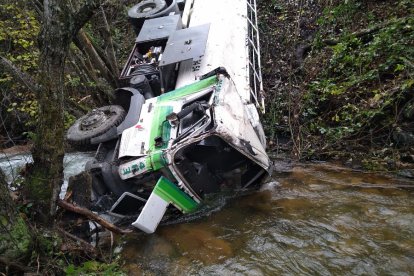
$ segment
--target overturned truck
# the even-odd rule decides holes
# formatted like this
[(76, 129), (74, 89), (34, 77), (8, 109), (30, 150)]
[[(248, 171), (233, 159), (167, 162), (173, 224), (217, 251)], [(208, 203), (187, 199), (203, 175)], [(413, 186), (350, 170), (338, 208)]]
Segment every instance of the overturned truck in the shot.
[(120, 218), (134, 218), (132, 225), (147, 233), (154, 232), (167, 211), (189, 213), (197, 209), (205, 197), (225, 189), (239, 190), (258, 186), (265, 177), (271, 173), (271, 163), (266, 153), (266, 142), (258, 110), (264, 111), (258, 30), (255, 0), (189, 0), (185, 1), (143, 0), (130, 9), (128, 14), (137, 36), (133, 49), (119, 77), (124, 87), (116, 90), (113, 105), (95, 109), (77, 120), (67, 133), (67, 140), (74, 145), (99, 145), (94, 159), (85, 166), (92, 173), (94, 210)]

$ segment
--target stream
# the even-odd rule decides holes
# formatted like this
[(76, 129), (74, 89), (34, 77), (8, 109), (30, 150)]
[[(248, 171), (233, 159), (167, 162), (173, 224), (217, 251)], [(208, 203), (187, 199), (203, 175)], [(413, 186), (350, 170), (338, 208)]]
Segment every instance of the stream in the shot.
[[(65, 154), (64, 159), (64, 179), (61, 190), (60, 199), (64, 197), (68, 185), (68, 181), (70, 177), (78, 174), (84, 171), (85, 164), (94, 157), (94, 152), (77, 152)], [(19, 171), (24, 167), (26, 163), (30, 163), (33, 162), (31, 154), (26, 154), (10, 155), (0, 154), (0, 167), (6, 175), (6, 180), (10, 183), (16, 181), (18, 182), (19, 175)]]
[(283, 168), (258, 191), (236, 197), (220, 198), (210, 204), (220, 208), (212, 208), (216, 211), (189, 222), (159, 227), (156, 233), (151, 235), (138, 234), (124, 241), (119, 248), (122, 256), (131, 275), (143, 273), (152, 275), (279, 275), (283, 274), (306, 275), (376, 275), (414, 275), (414, 181), (371, 173), (357, 172), (330, 164), (301, 164)]
[[(180, 223), (159, 226), (155, 234), (149, 235), (137, 232), (121, 241), (115, 249), (130, 275), (192, 275), (196, 274), (219, 275), (278, 275), (282, 274), (343, 275), (389, 275), (414, 275), (414, 181), (387, 175), (355, 171), (328, 163), (286, 164), (276, 162), (276, 171), (260, 190), (238, 195), (220, 195), (209, 201), (198, 214)], [(65, 156), (65, 186), (69, 177), (82, 171), (85, 163), (93, 157), (92, 153), (74, 153)], [(0, 159), (0, 167), (5, 170), (11, 181), (16, 175), (16, 169), (31, 159), (29, 154)]]

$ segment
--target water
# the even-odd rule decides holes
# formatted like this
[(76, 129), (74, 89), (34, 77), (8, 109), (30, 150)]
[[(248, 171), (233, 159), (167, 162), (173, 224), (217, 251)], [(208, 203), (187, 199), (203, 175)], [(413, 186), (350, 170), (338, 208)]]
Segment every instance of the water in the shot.
[[(93, 159), (94, 153), (89, 152), (77, 152), (65, 154), (64, 159), (64, 179), (63, 184), (61, 190), (60, 197), (63, 198), (66, 192), (67, 187), (69, 178), (82, 172), (84, 169), (86, 162)], [(4, 155), (0, 156), (0, 167), (5, 174), (8, 182), (15, 182), (19, 177), (19, 171), (24, 167), (26, 163), (30, 163), (33, 162), (32, 156), (29, 154), (18, 154), (20, 155), (8, 156)]]
[[(223, 195), (208, 203), (202, 214), (192, 221), (159, 227), (156, 233), (152, 235), (137, 233), (124, 241), (119, 248), (125, 263), (125, 268), (130, 270), (130, 274), (179, 275), (187, 274), (230, 275), (238, 274), (253, 275), (308, 274), (328, 275), (337, 274), (354, 275), (371, 274), (414, 275), (414, 181), (371, 173), (356, 172), (329, 164), (303, 164), (290, 167), (278, 166), (278, 172), (259, 191), (237, 196)], [(65, 156), (65, 185), (69, 177), (82, 171), (85, 163), (94, 156), (90, 153), (75, 153)], [(29, 154), (0, 159), (0, 166), (7, 174), (10, 180), (16, 177), (18, 168), (31, 161)]]
[(414, 182), (403, 179), (369, 173), (355, 172), (328, 164), (294, 165), (288, 172), (278, 173), (259, 191), (242, 196), (218, 200), (209, 204), (220, 206), (219, 210), (189, 222), (159, 227), (156, 233), (152, 235), (139, 233), (127, 239), (121, 246), (121, 255), (126, 262), (125, 267), (132, 274), (147, 273), (157, 275), (192, 275), (196, 274), (219, 275), (278, 275), (283, 274), (352, 275), (373, 274), (414, 275)]

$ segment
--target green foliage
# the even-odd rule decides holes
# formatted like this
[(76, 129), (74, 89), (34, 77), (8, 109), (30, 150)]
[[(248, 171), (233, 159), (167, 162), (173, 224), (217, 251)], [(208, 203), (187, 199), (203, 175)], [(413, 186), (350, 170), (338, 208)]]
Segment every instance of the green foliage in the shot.
[(278, 12), (281, 12), (286, 9), (285, 8), (282, 3), (278, 0), (271, 0), (269, 6), (270, 4), (270, 8), (274, 9), (272, 10)]
[[(36, 18), (35, 10), (31, 9), (28, 0), (4, 3), (0, 4), (0, 55), (10, 60), (13, 65), (25, 73), (35, 76), (37, 75), (37, 66), (39, 55), (36, 43), (37, 36), (40, 30), (40, 25)], [(22, 85), (12, 78), (10, 74), (0, 71), (0, 90), (2, 94), (0, 98), (4, 104), (8, 107), (6, 111), (9, 119), (7, 123), (11, 124), (9, 132), (14, 133), (17, 129), (24, 130), (31, 130), (35, 127), (37, 119), (37, 102), (33, 99), (35, 98), (32, 92), (28, 91), (26, 87)], [(15, 135), (21, 134), (17, 132)]]
[(272, 100), (269, 104), (263, 118), (264, 128), (265, 132), (268, 134), (269, 138), (273, 140), (276, 136), (276, 132), (288, 132), (287, 126), (286, 128), (287, 122), (285, 122), (286, 117), (285, 114), (288, 107), (288, 102), (287, 95), (283, 93), (275, 93)]
[[(17, 68), (36, 79), (38, 71), (38, 66), (39, 52), (36, 41), (40, 30), (40, 23), (37, 21), (35, 12), (28, 0), (0, 4), (0, 55), (5, 57), (11, 61)], [(7, 112), (8, 117), (16, 124), (18, 123), (22, 130), (23, 134), (32, 134), (38, 122), (38, 103), (34, 94), (18, 82), (12, 78), (10, 74), (0, 71), (0, 91), (2, 95), (0, 98), (7, 107), (3, 112)], [(78, 76), (73, 76), (66, 74), (66, 85), (70, 88), (77, 89), (82, 86), (91, 87), (95, 84), (83, 84)], [(65, 111), (65, 127), (68, 128), (75, 120), (74, 116)], [(12, 134), (15, 130), (12, 124), (8, 130)], [(26, 135), (30, 140), (34, 135)], [(13, 135), (20, 135), (20, 133), (16, 133)]]
[(329, 26), (330, 29), (341, 29), (346, 28), (346, 26), (352, 25), (353, 15), (358, 12), (361, 8), (361, 3), (357, 0), (350, 0), (348, 1), (344, 1), (338, 5), (333, 7), (326, 7), (323, 11), (323, 15), (318, 18), (317, 22), (322, 29)]
[[(32, 97), (35, 97), (31, 94), (18, 93), (17, 95), (19, 98), (24, 97), (27, 99), (24, 101), (15, 101), (7, 108), (7, 112), (12, 113), (18, 112), (27, 116), (27, 118), (24, 123), (28, 129), (32, 129), (36, 126), (38, 119), (38, 104), (37, 100)], [(64, 113), (65, 125), (65, 129), (67, 129), (75, 122), (76, 118), (75, 116), (66, 111)], [(29, 139), (33, 140), (35, 134), (31, 131), (24, 132)]]
[(16, 219), (15, 224), (9, 224), (8, 219), (0, 215), (0, 227), (7, 231), (4, 233), (0, 233), (0, 253), (1, 255), (11, 259), (19, 258), (23, 257), (29, 253), (31, 248), (32, 241), (30, 233), (28, 228), (23, 218), (19, 216), (19, 217), (12, 219)]
[(356, 25), (352, 21), (354, 17), (358, 12), (361, 8), (361, 3), (356, 0), (351, 0), (349, 1), (344, 1), (333, 7), (327, 6), (323, 9), (322, 15), (317, 19), (317, 23), (319, 26), (319, 30), (316, 35), (314, 43), (314, 48), (321, 50), (324, 46), (323, 40), (329, 39), (336, 36), (339, 33), (350, 33), (350, 27)]
[(120, 269), (119, 264), (115, 262), (107, 264), (108, 263), (102, 263), (95, 261), (86, 261), (88, 262), (84, 262), (81, 266), (76, 267), (76, 266), (72, 264), (67, 267), (65, 271), (66, 275), (70, 276), (81, 275), (86, 275), (90, 276), (95, 275), (128, 275)]
[(412, 98), (408, 92), (412, 90), (414, 82), (414, 69), (412, 65), (412, 58), (414, 54), (414, 17), (400, 19), (391, 19), (388, 23), (374, 31), (360, 36), (343, 34), (336, 45), (331, 47), (332, 53), (329, 63), (316, 80), (309, 85), (309, 90), (303, 99), (307, 108), (303, 114), (308, 123), (308, 127), (311, 132), (325, 135), (330, 142), (355, 135), (368, 128), (378, 128), (390, 126), (392, 123), (394, 108)]
[[(30, 93), (24, 93), (20, 92), (15, 96), (17, 96), (7, 109), (7, 112), (12, 113), (16, 113), (25, 114), (26, 119), (24, 123), (26, 127), (31, 128), (35, 126), (38, 119), (38, 105), (37, 100), (34, 99), (34, 95)], [(25, 100), (20, 100), (23, 99)]]
[(71, 126), (73, 125), (76, 120), (76, 117), (68, 112), (66, 110), (64, 113), (65, 117), (65, 121), (64, 126), (65, 124), (65, 129), (67, 129)]
[(44, 231), (40, 232), (37, 232), (34, 238), (34, 244), (35, 250), (33, 253), (32, 258), (35, 259), (39, 255), (43, 257), (47, 257), (52, 258), (58, 256), (60, 256), (60, 247), (62, 243), (62, 239), (60, 237), (56, 232), (48, 231)]
[(68, 74), (65, 76), (66, 80), (65, 84), (72, 87), (76, 87), (80, 85), (81, 84), (81, 80), (80, 77), (76, 76), (74, 77), (69, 74)]
[[(26, 1), (0, 4), (0, 43), (1, 47), (0, 54), (5, 56), (24, 71), (32, 71), (36, 70), (39, 53), (36, 47), (35, 42), (38, 34), (40, 30), (40, 26), (35, 16), (35, 12), (27, 7)], [(0, 83), (11, 80), (6, 76), (2, 76)]]

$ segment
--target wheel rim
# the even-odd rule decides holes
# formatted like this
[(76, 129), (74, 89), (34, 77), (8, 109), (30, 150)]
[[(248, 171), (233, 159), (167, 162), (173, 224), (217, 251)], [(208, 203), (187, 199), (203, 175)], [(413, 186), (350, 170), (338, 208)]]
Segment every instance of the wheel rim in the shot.
[(100, 110), (93, 110), (90, 115), (85, 118), (81, 123), (81, 130), (86, 131), (97, 128), (98, 127), (104, 122), (108, 119), (109, 116), (104, 112)]
[(156, 8), (156, 5), (153, 3), (150, 3), (146, 4), (139, 8), (138, 12), (143, 13), (147, 13), (151, 11)]

